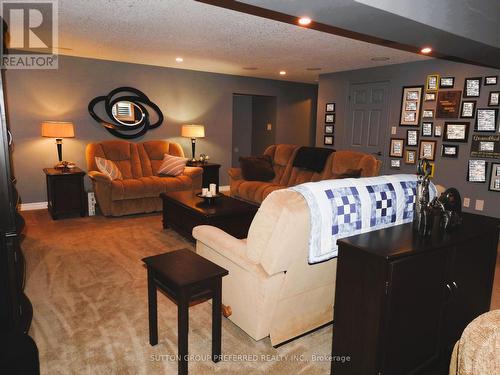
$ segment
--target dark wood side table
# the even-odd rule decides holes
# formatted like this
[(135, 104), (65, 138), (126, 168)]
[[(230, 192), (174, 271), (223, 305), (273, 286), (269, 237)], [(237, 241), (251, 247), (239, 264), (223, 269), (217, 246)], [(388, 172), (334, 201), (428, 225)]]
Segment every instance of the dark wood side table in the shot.
[(73, 214), (79, 214), (83, 217), (86, 213), (86, 199), (84, 187), (84, 177), (86, 173), (78, 167), (70, 169), (63, 169), (47, 168), (43, 169), (46, 176), (47, 190), (48, 210), (55, 221), (60, 215)]
[(176, 251), (148, 257), (141, 260), (147, 265), (148, 277), (149, 340), (152, 347), (158, 343), (157, 304), (157, 288), (163, 291), (178, 304), (178, 374), (183, 375), (188, 373), (188, 352), (189, 302), (202, 299), (212, 298), (212, 362), (219, 362), (221, 358), (221, 311), (222, 277), (229, 275), (227, 270), (187, 249), (182, 249)]
[(187, 166), (197, 167), (201, 167), (203, 170), (202, 183), (202, 187), (209, 187), (210, 184), (213, 183), (217, 185), (217, 190), (219, 187), (219, 170), (221, 166), (220, 164), (212, 163), (204, 162), (206, 163), (200, 162), (187, 162)]

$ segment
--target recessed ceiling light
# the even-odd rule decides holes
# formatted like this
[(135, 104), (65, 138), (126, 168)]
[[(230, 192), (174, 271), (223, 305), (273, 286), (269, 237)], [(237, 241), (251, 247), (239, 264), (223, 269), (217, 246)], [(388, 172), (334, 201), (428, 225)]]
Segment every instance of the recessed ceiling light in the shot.
[(310, 67), (305, 69), (308, 71), (319, 71), (323, 69), (320, 67)]
[(374, 61), (387, 61), (391, 59), (388, 57), (382, 56), (378, 56), (380, 57), (372, 57), (371, 60)]
[(283, 70), (278, 73), (281, 75), (286, 75), (287, 74), (286, 71)]
[(299, 17), (298, 23), (302, 26), (306, 26), (310, 24), (311, 23), (311, 19), (307, 17), (301, 17), (300, 19)]
[(182, 57), (178, 57), (174, 60), (177, 60), (175, 61), (179, 63), (183, 62), (183, 58)]
[(432, 48), (428, 47), (425, 47), (421, 49), (421, 53), (426, 54), (430, 54), (428, 53), (432, 52)]

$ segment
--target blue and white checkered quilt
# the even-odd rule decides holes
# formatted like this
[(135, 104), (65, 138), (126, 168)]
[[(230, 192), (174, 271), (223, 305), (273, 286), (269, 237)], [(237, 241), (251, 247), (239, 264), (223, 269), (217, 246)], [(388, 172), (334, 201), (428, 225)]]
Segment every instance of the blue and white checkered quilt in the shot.
[[(407, 223), (412, 221), (416, 200), (417, 175), (401, 174), (355, 179), (337, 179), (301, 184), (290, 189), (303, 195), (309, 207), (311, 220), (311, 228), (309, 242), (309, 252), (308, 263), (314, 263), (324, 261), (337, 256), (338, 249), (337, 240), (343, 238), (395, 225)], [(430, 187), (430, 199), (438, 194), (435, 187), (431, 182)]]

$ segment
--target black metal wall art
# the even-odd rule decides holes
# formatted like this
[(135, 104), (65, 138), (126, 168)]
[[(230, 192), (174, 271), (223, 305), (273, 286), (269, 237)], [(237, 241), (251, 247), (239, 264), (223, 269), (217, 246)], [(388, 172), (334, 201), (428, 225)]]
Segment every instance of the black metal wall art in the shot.
[[(89, 112), (92, 118), (102, 125), (108, 131), (115, 136), (126, 139), (130, 139), (137, 138), (144, 135), (149, 130), (159, 127), (162, 123), (164, 118), (162, 113), (158, 106), (149, 100), (149, 98), (141, 91), (131, 87), (120, 87), (113, 90), (106, 96), (99, 96), (91, 100), (88, 106)], [(107, 119), (101, 118), (96, 112), (96, 105), (103, 102)], [(150, 110), (155, 120), (154, 124), (150, 122)]]

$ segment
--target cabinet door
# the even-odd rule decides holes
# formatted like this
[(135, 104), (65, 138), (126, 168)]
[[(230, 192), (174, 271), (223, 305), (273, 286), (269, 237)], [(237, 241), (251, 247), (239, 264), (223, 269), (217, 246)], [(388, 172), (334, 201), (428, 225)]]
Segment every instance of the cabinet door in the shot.
[(447, 256), (447, 250), (441, 250), (409, 257), (391, 263), (389, 267), (388, 288), (388, 294), (383, 342), (380, 358), (382, 362), (381, 371), (384, 375), (395, 374), (410, 374), (439, 356), (439, 339), (440, 325), (445, 299), (445, 284)]
[(466, 326), (475, 318), (485, 312), (489, 311), (492, 290), (498, 239), (498, 234), (494, 232), (457, 245), (452, 254), (450, 272), (447, 282), (451, 287), (451, 292), (446, 307), (443, 324), (444, 334), (444, 346), (452, 346), (460, 337)]

